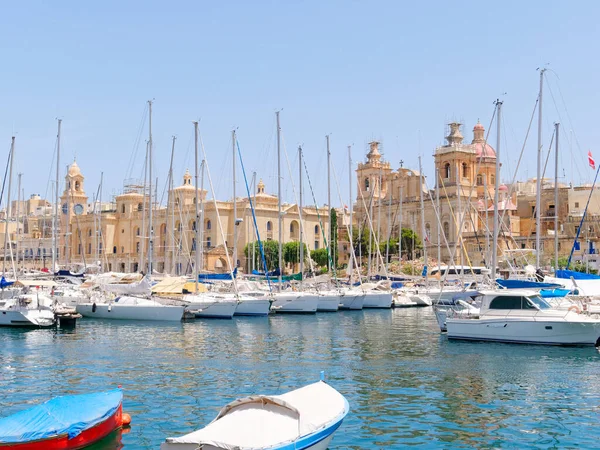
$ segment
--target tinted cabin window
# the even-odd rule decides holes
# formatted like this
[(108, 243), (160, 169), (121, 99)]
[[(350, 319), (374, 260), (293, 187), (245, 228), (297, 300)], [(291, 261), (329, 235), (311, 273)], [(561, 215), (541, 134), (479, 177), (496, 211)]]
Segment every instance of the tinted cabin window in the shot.
[(523, 309), (522, 304), (523, 298), (519, 296), (500, 296), (493, 299), (490, 303), (489, 309), (509, 310), (514, 309)]

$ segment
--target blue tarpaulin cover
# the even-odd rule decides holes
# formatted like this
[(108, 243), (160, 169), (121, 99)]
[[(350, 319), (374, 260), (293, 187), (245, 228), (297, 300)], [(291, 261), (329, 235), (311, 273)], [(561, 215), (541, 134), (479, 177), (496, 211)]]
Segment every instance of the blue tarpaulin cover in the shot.
[(3, 275), (2, 278), (0, 280), (0, 288), (4, 288), (12, 285), (13, 283), (14, 285), (14, 281), (7, 281)]
[(499, 285), (507, 289), (545, 289), (562, 288), (563, 286), (559, 284), (553, 283), (548, 283), (532, 281), (528, 280), (510, 279), (499, 279), (495, 280)]
[(51, 438), (61, 435), (67, 434), (70, 440), (82, 432), (100, 423), (115, 413), (122, 401), (122, 392), (120, 388), (106, 392), (89, 394), (60, 396), (34, 407), (0, 419), (0, 444), (9, 443), (18, 443)]
[[(200, 282), (201, 282), (205, 280), (230, 280), (232, 279), (232, 275), (228, 271), (228, 273), (219, 274), (213, 273), (203, 273), (205, 274), (199, 273), (198, 276)], [(237, 276), (237, 267), (235, 267), (233, 273), (233, 277), (236, 278)]]
[(556, 278), (561, 278), (570, 279), (571, 277), (574, 279), (583, 279), (581, 280), (590, 279), (600, 279), (600, 276), (592, 274), (590, 274), (568, 270), (556, 270)]

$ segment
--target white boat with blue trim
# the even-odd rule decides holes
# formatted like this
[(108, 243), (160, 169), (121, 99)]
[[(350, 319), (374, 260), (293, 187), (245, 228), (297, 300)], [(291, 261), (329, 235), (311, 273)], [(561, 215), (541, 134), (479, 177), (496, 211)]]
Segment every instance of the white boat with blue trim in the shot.
[(455, 339), (534, 344), (572, 346), (598, 346), (600, 342), (600, 320), (572, 310), (567, 311), (554, 309), (534, 290), (516, 290), (481, 291), (481, 303), (479, 314), (467, 315), (463, 311), (447, 310), (445, 322), (448, 338)]
[(320, 381), (281, 395), (270, 396), (266, 395), (256, 395), (239, 399), (225, 406), (213, 421), (205, 427), (180, 437), (168, 437), (161, 446), (161, 450), (222, 450), (326, 450), (330, 444), (335, 432), (340, 426), (349, 411), (349, 405), (344, 396), (324, 381)]

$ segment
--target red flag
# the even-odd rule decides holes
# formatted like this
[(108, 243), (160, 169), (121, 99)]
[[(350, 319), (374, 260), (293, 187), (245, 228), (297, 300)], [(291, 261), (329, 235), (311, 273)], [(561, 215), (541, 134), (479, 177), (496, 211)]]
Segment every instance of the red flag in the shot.
[(588, 153), (588, 161), (591, 168), (595, 170), (595, 162), (592, 155), (591, 150), (589, 150)]

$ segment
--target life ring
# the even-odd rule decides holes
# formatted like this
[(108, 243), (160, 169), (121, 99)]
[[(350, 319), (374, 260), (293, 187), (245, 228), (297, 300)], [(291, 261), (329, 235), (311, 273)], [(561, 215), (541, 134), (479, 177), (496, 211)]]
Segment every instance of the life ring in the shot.
[(568, 311), (573, 311), (579, 314), (581, 313), (581, 309), (577, 305), (573, 305), (568, 308)]

